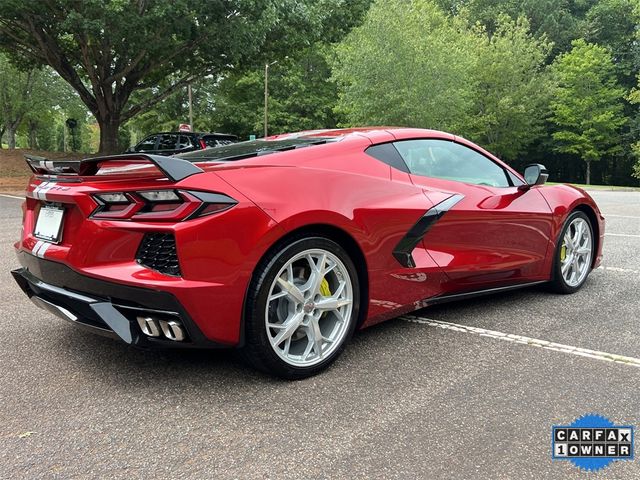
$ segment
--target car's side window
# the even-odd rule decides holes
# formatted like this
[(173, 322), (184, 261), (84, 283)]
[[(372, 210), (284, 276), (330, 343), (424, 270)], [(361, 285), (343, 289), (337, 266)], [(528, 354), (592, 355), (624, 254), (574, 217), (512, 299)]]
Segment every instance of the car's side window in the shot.
[(506, 187), (510, 186), (507, 174), (502, 167), (483, 155), (463, 145), (448, 140), (425, 139), (401, 141), (394, 144), (412, 174), (462, 182), (472, 184), (496, 187)]
[(156, 135), (153, 135), (148, 137), (143, 140), (136, 146), (135, 150), (138, 151), (150, 151), (155, 150), (156, 141), (157, 137)]
[(176, 150), (176, 144), (178, 139), (178, 135), (174, 134), (164, 134), (159, 136), (158, 150)]
[(180, 135), (176, 149), (179, 150), (187, 148), (191, 148), (193, 145), (191, 140), (188, 136), (184, 135)]

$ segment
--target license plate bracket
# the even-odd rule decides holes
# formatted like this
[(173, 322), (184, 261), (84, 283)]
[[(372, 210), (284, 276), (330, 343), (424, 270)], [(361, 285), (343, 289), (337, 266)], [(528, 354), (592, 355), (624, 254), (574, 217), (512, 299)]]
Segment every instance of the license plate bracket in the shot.
[(54, 243), (60, 243), (61, 239), (63, 221), (64, 217), (64, 208), (54, 205), (43, 205), (40, 209), (34, 230), (34, 236), (39, 239)]

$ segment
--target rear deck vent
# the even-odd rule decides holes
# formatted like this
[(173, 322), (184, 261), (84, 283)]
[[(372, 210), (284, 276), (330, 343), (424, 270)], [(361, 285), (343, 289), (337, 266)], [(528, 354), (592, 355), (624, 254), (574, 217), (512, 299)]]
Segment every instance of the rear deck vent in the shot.
[(146, 233), (137, 252), (136, 259), (138, 263), (146, 267), (167, 275), (176, 276), (181, 276), (177, 254), (175, 238), (173, 234), (169, 233)]

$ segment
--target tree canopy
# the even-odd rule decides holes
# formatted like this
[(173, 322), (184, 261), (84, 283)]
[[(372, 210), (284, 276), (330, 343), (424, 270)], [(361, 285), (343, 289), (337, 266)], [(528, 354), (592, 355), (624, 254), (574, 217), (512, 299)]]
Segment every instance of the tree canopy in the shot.
[[(23, 65), (37, 63), (50, 66), (73, 87), (100, 125), (100, 151), (118, 151), (117, 134), (121, 124), (149, 108), (195, 79), (210, 75), (218, 75), (244, 58), (257, 55), (269, 38), (269, 49), (292, 48), (285, 33), (293, 24), (294, 40), (300, 40), (306, 32), (312, 31), (319, 13), (311, 7), (312, 2), (261, 0), (210, 1), (206, 0), (140, 1), (102, 0), (39, 2), (20, 2), (13, 0), (0, 0), (0, 44), (16, 63)], [(131, 104), (130, 99), (134, 92), (143, 90), (149, 94), (145, 100)]]
[(4, 133), (6, 130), (9, 148), (15, 148), (15, 137), (17, 129), (30, 108), (34, 85), (39, 72), (32, 70), (25, 72), (19, 70), (9, 63), (8, 59), (4, 55), (0, 54), (0, 133)]
[(348, 124), (379, 124), (416, 126), (446, 130), (458, 130), (473, 102), (471, 80), (475, 62), (475, 50), (481, 46), (481, 41), (469, 31), (460, 19), (448, 16), (432, 2), (424, 0), (405, 3), (388, 0), (379, 0), (373, 4), (361, 26), (354, 29), (338, 47), (332, 75), (340, 87), (338, 111), (345, 116)]
[(592, 162), (599, 161), (604, 155), (612, 153), (620, 149), (620, 128), (626, 121), (623, 112), (623, 103), (624, 89), (617, 84), (614, 65), (610, 54), (606, 48), (594, 44), (590, 44), (581, 39), (574, 41), (572, 50), (558, 57), (553, 65), (557, 84), (551, 104), (552, 120), (557, 127), (557, 131), (553, 133), (553, 138), (558, 142), (556, 149), (561, 152), (579, 155), (586, 164), (586, 183), (590, 184), (590, 167)]
[(354, 29), (338, 48), (333, 74), (340, 87), (338, 111), (344, 114), (347, 124), (406, 125), (452, 131), (474, 139), (507, 159), (514, 159), (542, 133), (542, 125), (548, 100), (544, 64), (552, 46), (545, 38), (537, 39), (529, 31), (529, 22), (523, 18), (513, 20), (504, 15), (499, 18), (494, 32), (490, 35), (485, 28), (470, 24), (465, 17), (448, 17), (433, 1), (425, 0), (412, 2), (410, 8), (392, 0), (380, 0), (373, 5), (361, 27)]
[[(587, 176), (596, 182), (638, 184), (631, 174), (640, 175), (640, 98), (638, 80), (640, 65), (640, 2), (636, 0), (167, 0), (105, 0), (29, 2), (0, 0), (0, 83), (0, 138), (12, 145), (61, 149), (71, 147), (65, 120), (73, 117), (80, 122), (75, 132), (82, 151), (121, 151), (133, 140), (161, 130), (173, 130), (188, 120), (187, 83), (193, 90), (194, 129), (246, 136), (264, 131), (264, 65), (270, 63), (268, 108), (269, 133), (360, 125), (394, 124), (447, 130), (479, 143), (519, 168), (528, 163), (543, 162), (557, 180), (584, 181)], [(569, 71), (578, 69), (580, 57), (585, 77), (599, 76), (597, 92), (584, 93), (579, 84), (568, 82)]]
[(531, 34), (528, 20), (523, 17), (513, 20), (505, 15), (500, 15), (495, 31), (491, 36), (482, 31), (477, 32), (483, 40), (482, 47), (477, 52), (477, 65), (473, 72), (472, 78), (475, 83), (473, 95), (474, 101), (471, 111), (467, 114), (468, 122), (463, 131), (469, 136), (503, 158), (509, 160), (516, 160), (534, 142), (544, 133), (544, 122), (550, 97), (549, 81), (545, 64), (553, 45), (545, 37), (537, 38)]

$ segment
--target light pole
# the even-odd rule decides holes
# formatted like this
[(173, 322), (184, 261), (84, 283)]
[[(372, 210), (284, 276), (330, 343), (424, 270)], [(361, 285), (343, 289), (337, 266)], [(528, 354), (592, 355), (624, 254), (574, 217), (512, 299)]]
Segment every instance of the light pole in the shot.
[(264, 137), (266, 138), (268, 135), (268, 75), (269, 67), (279, 62), (276, 60), (270, 63), (265, 63), (264, 84)]

